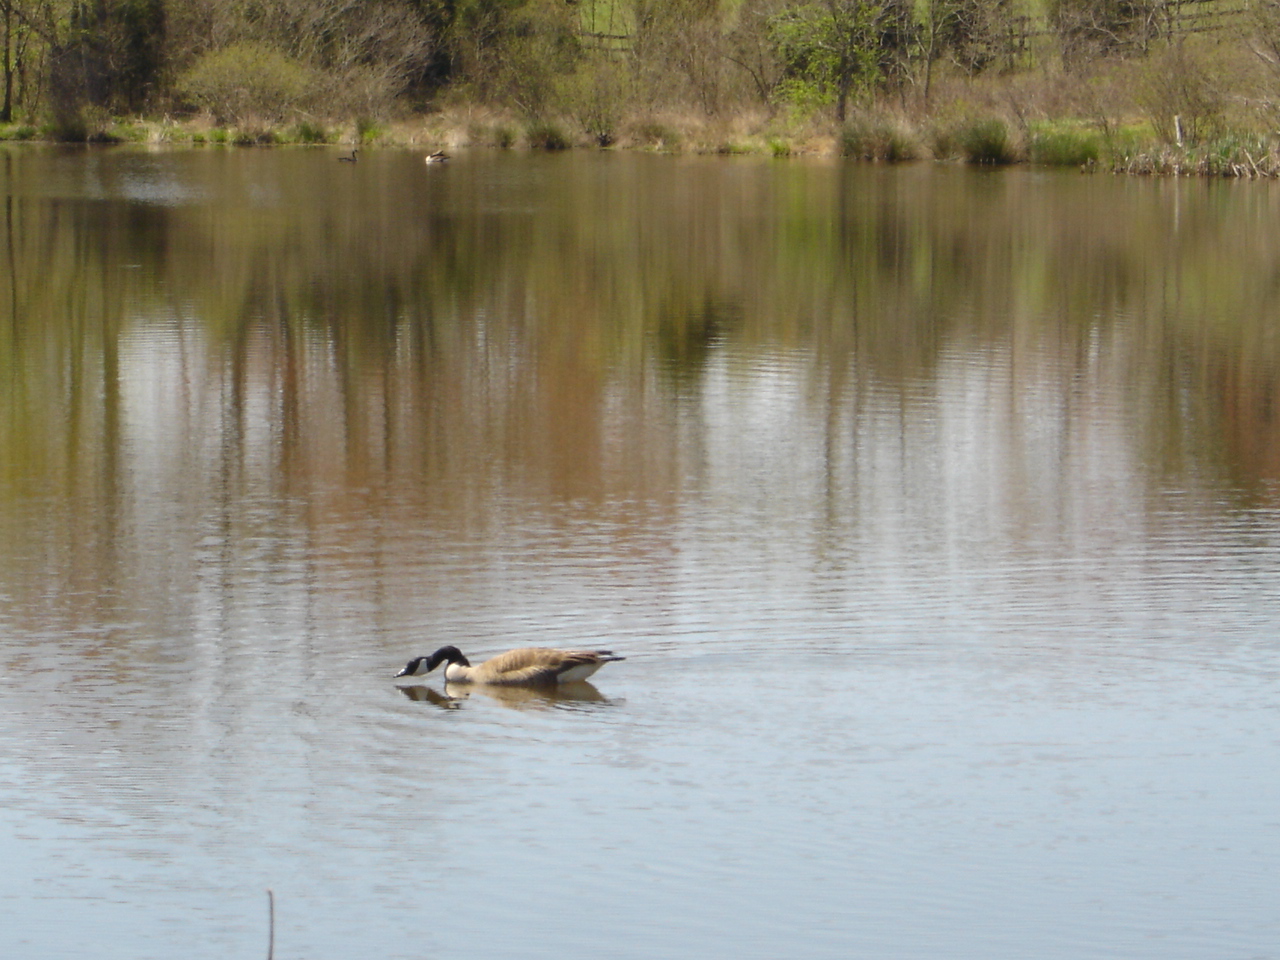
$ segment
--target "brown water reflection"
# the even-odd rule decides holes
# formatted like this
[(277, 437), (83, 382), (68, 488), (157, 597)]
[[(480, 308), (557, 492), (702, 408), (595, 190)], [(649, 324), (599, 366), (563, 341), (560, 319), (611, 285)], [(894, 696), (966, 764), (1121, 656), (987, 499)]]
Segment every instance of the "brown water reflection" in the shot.
[(455, 515), (496, 489), (519, 495), (662, 504), (678, 471), (671, 424), (678, 404), (696, 398), (709, 354), (802, 356), (810, 403), (834, 412), (877, 391), (911, 398), (930, 393), (947, 354), (984, 352), (1010, 367), (1013, 384), (1050, 375), (1065, 424), (1087, 415), (1081, 383), (1101, 376), (1122, 386), (1141, 454), (1154, 474), (1176, 477), (1191, 470), (1249, 483), (1275, 480), (1275, 253), (1268, 228), (1280, 200), (1265, 188), (935, 169), (897, 171), (584, 156), (528, 161), (526, 170), (485, 155), (428, 177), (408, 177), (409, 156), (391, 155), (353, 171), (312, 152), (161, 154), (6, 151), (5, 270), (0, 348), (5, 378), (0, 436), (7, 489), (23, 482), (110, 500), (143, 429), (171, 468), (214, 466), (231, 493), (263, 481), (285, 496), (333, 490), (429, 489), (432, 506)]
[[(1273, 408), (1278, 361), (1273, 223), (1280, 197), (1266, 187), (1017, 173), (1002, 177), (932, 166), (901, 170), (580, 155), (525, 160), (482, 154), (424, 177), (410, 155), (388, 154), (352, 170), (315, 151), (93, 151), (36, 148), (4, 151), (5, 221), (0, 333), (0, 497), (10, 549), (4, 562), (33, 573), (40, 557), (59, 556), (60, 596), (103, 597), (99, 577), (113, 577), (131, 538), (149, 583), (234, 525), (276, 522), (242, 507), (266, 500), (288, 526), (310, 531), (313, 556), (340, 558), (374, 515), (393, 530), (429, 527), (444, 536), (503, 526), (510, 502), (596, 505), (628, 552), (664, 554), (673, 508), (699, 480), (698, 422), (706, 408), (710, 357), (752, 376), (782, 357), (822, 432), (832, 494), (853, 483), (858, 426), (897, 408), (902, 431), (931, 418), (957, 363), (986, 363), (988, 402), (1006, 410), (1010, 458), (1020, 458), (1048, 432), (1060, 457), (1093, 439), (1097, 418), (1124, 418), (1127, 450), (1151, 488), (1222, 484), (1241, 505), (1275, 503), (1280, 437)], [(141, 497), (165, 505), (140, 525)], [(50, 498), (38, 518), (24, 507), (33, 496)]]

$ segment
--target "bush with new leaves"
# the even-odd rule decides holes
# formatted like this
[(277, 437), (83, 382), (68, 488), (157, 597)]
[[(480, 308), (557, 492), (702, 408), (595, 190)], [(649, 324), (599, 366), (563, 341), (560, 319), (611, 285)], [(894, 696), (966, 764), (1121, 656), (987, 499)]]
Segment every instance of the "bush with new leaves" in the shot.
[(180, 79), (179, 93), (195, 105), (209, 112), (219, 123), (276, 122), (282, 121), (307, 104), (317, 81), (310, 68), (265, 45), (243, 42), (206, 54)]

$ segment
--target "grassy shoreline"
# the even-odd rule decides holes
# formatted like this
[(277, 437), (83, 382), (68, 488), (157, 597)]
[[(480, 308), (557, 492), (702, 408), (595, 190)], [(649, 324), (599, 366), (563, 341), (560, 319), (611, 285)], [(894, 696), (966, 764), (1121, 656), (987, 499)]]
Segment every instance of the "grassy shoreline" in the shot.
[[(216, 125), (205, 119), (113, 118), (71, 142), (208, 146), (281, 146), (290, 145), (447, 150), (485, 148), (536, 151), (579, 149), (637, 150), (675, 154), (842, 158), (882, 163), (930, 160), (998, 166), (1030, 165), (1138, 175), (1263, 179), (1280, 178), (1280, 143), (1252, 132), (1228, 132), (1206, 143), (1163, 143), (1148, 123), (1139, 121), (1120, 125), (1090, 123), (1075, 118), (1018, 123), (991, 111), (952, 119), (915, 120), (881, 110), (854, 114), (844, 125), (809, 123), (788, 125), (763, 115), (722, 122), (676, 117), (637, 119), (620, 126), (618, 135), (605, 144), (569, 120), (524, 121), (512, 115), (478, 109), (436, 113), (383, 124), (369, 122), (262, 124), (241, 127)], [(11, 124), (0, 126), (0, 142), (70, 142), (51, 128)]]

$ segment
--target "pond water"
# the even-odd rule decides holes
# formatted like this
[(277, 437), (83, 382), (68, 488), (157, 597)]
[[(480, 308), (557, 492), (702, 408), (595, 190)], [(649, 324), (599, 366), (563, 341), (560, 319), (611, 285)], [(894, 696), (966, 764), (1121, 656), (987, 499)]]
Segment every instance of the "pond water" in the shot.
[[(213, 959), (267, 955), (269, 889), (274, 891), (276, 958), (556, 957), (1251, 958), (1280, 956), (1275, 863), (1280, 861), (1280, 192), (1272, 185), (734, 158), (475, 152), (429, 167), (418, 152), (369, 151), (348, 165), (331, 149), (22, 148), (0, 149), (0, 949), (4, 958)], [(563, 694), (447, 689), (438, 675), (397, 687), (396, 669), (448, 642), (477, 658), (519, 645), (608, 647), (628, 658)]]

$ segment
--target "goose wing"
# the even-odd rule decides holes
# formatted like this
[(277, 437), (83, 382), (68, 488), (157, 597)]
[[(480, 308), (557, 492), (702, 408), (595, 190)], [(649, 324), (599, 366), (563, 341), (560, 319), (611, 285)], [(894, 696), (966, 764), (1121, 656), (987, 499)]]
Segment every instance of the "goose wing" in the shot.
[(610, 651), (568, 651), (549, 648), (532, 647), (512, 650), (488, 660), (477, 669), (477, 678), (490, 683), (519, 684), (530, 684), (554, 682), (564, 673), (577, 667), (596, 665), (623, 658), (613, 656)]

